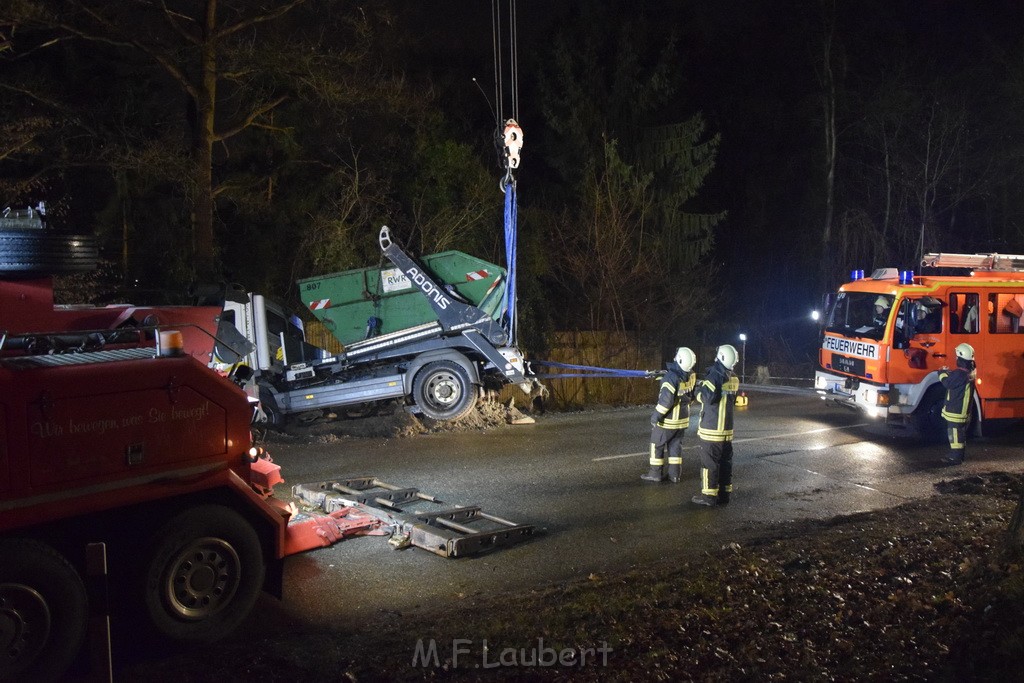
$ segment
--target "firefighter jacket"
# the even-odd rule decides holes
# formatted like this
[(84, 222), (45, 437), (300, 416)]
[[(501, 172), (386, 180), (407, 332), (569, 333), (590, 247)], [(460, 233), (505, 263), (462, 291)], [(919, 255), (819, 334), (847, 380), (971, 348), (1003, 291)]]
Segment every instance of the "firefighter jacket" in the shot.
[(733, 441), (733, 420), (734, 408), (739, 385), (738, 378), (728, 370), (717, 360), (708, 370), (704, 379), (697, 388), (697, 400), (701, 403), (698, 437), (705, 441), (720, 442)]
[(941, 414), (942, 418), (951, 423), (960, 424), (966, 424), (969, 418), (973, 383), (970, 366), (966, 369), (958, 358), (958, 366), (955, 370), (944, 369), (939, 372), (939, 379), (946, 390), (946, 397)]
[(652, 425), (671, 430), (686, 429), (689, 425), (689, 405), (692, 401), (696, 380), (695, 372), (683, 370), (676, 362), (670, 362), (667, 366), (667, 370), (662, 380), (657, 404), (651, 419)]

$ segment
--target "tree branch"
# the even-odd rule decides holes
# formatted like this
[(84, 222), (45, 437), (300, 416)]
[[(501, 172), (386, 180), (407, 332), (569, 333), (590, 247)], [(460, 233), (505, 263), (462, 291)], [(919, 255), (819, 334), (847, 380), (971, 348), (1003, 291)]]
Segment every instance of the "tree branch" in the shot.
[(281, 16), (300, 4), (304, 4), (307, 0), (293, 0), (287, 4), (263, 15), (254, 16), (227, 27), (217, 32), (215, 37), (218, 39), (228, 36), (254, 25), (275, 19)]
[[(156, 61), (183, 89), (189, 96), (198, 101), (199, 93), (183, 72), (165, 55), (160, 54), (151, 48), (136, 40), (119, 41), (115, 39), (86, 32), (68, 24), (58, 22), (57, 26), (67, 32), (88, 41), (103, 43), (119, 47), (131, 47), (141, 51)], [(117, 35), (120, 30), (92, 9), (79, 4), (84, 11), (105, 29), (113, 35)]]
[(175, 32), (188, 42), (194, 45), (200, 44), (200, 39), (189, 33), (179, 22), (179, 18), (187, 19), (195, 23), (192, 18), (177, 12), (171, 11), (162, 0), (161, 4), (164, 14), (167, 19), (168, 23)]
[(82, 122), (80, 118), (76, 116), (61, 103), (45, 98), (32, 91), (5, 83), (0, 80), (0, 89), (6, 90), (20, 94), (68, 117), (76, 122), (83, 129), (93, 135), (99, 135), (98, 131)]
[(282, 96), (255, 110), (241, 123), (219, 134), (215, 134), (213, 138), (213, 142), (221, 142), (241, 132), (254, 124), (255, 119), (275, 108), (287, 99), (287, 96)]

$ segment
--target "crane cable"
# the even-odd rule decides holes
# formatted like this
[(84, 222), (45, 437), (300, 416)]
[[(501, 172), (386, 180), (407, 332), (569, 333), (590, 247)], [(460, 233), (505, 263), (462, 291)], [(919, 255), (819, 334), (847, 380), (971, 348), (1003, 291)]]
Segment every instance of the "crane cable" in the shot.
[[(506, 315), (503, 324), (512, 345), (518, 346), (517, 337), (518, 327), (516, 304), (517, 298), (516, 277), (518, 217), (515, 171), (519, 168), (521, 151), (523, 144), (523, 133), (519, 123), (518, 48), (516, 0), (508, 0), (509, 79), (510, 85), (509, 118), (505, 119), (504, 77), (501, 0), (492, 0), (492, 42), (494, 55), (495, 115), (495, 144), (502, 151), (501, 158), (505, 173), (498, 186), (505, 196), (504, 218), (507, 277), (504, 304)], [(658, 379), (665, 371), (632, 370), (568, 364), (549, 361), (533, 361), (529, 364), (541, 370), (531, 375), (539, 379), (572, 378), (635, 378)]]
[(504, 67), (503, 60), (501, 0), (492, 0), (492, 43), (494, 54), (494, 72), (496, 111), (496, 142), (502, 151), (502, 161), (505, 173), (498, 186), (505, 196), (504, 217), (504, 227), (507, 273), (504, 301), (505, 316), (503, 324), (511, 345), (517, 346), (517, 274), (516, 270), (517, 254), (518, 210), (517, 206), (516, 183), (513, 172), (519, 168), (523, 136), (522, 130), (518, 123), (519, 110), (517, 24), (516, 0), (508, 0), (508, 35), (510, 98), (509, 105), (510, 117), (505, 119)]

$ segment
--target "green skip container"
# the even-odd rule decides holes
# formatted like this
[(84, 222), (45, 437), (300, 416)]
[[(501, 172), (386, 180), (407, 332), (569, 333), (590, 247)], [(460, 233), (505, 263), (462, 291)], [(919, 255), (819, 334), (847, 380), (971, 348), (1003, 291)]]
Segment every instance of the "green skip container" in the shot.
[[(426, 297), (396, 266), (381, 268), (368, 267), (297, 280), (300, 298), (319, 321), (345, 346), (361, 340), (435, 322), (437, 318)], [(504, 268), (455, 250), (420, 257), (419, 261), (449, 293), (479, 308), (497, 322), (503, 311), (506, 272)]]

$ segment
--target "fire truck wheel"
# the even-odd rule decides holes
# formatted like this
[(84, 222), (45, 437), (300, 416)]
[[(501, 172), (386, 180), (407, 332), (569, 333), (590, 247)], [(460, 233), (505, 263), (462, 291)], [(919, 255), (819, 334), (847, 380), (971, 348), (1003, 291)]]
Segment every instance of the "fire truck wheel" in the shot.
[(77, 235), (31, 230), (2, 230), (0, 234), (0, 272), (40, 274), (51, 275), (91, 271), (96, 268), (98, 257), (98, 248), (94, 237), (89, 235)]
[(437, 420), (454, 420), (465, 416), (475, 407), (476, 391), (465, 369), (456, 362), (442, 360), (426, 364), (416, 375), (413, 386), (413, 397), (419, 409), (425, 416)]
[(144, 575), (144, 602), (149, 619), (159, 634), (180, 642), (209, 643), (230, 634), (249, 613), (261, 590), (266, 566), (260, 542), (255, 530), (240, 514), (224, 506), (209, 504), (189, 509), (170, 520), (159, 533)]
[(0, 542), (0, 680), (57, 680), (73, 662), (85, 636), (88, 614), (88, 603), (86, 591), (78, 572), (62, 555), (48, 545), (30, 540), (13, 539)]
[(941, 414), (944, 401), (944, 391), (941, 384), (930, 388), (917, 409), (913, 412), (913, 419), (914, 425), (920, 437), (925, 440), (937, 442), (946, 440), (946, 423)]

